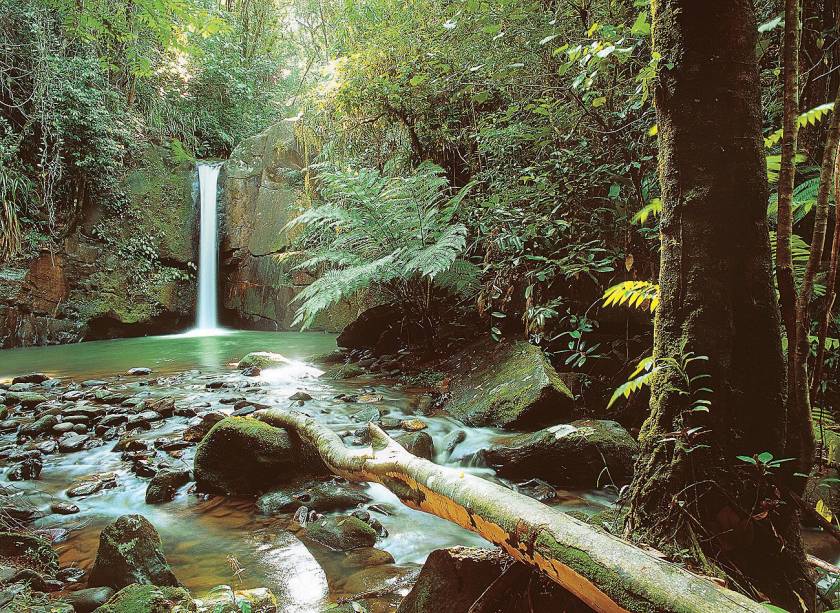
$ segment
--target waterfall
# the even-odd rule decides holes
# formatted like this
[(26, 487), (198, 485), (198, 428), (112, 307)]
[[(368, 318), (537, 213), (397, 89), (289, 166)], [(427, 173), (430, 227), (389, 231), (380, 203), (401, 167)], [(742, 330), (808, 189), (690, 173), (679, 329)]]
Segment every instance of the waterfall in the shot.
[(217, 193), (217, 183), (221, 164), (199, 163), (198, 168), (200, 192), (200, 238), (196, 327), (200, 331), (211, 331), (219, 328), (217, 311), (218, 291)]

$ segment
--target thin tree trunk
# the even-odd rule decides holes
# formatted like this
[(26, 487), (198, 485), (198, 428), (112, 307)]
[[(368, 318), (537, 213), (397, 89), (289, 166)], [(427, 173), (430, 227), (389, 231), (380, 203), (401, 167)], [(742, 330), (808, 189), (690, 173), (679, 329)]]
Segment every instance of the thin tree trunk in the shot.
[(781, 162), (778, 183), (778, 209), (776, 263), (776, 269), (782, 318), (788, 340), (788, 383), (790, 391), (794, 389), (794, 362), (796, 331), (796, 288), (794, 279), (791, 250), (792, 222), (792, 199), (795, 177), (795, 161), (798, 131), (799, 97), (799, 88), (800, 5), (799, 0), (785, 0), (785, 25), (783, 51), (784, 97), (783, 122), (783, 134), (781, 144)]
[[(825, 342), (830, 324), (832, 311), (836, 297), (836, 287), (838, 267), (838, 261), (840, 257), (840, 156), (836, 152), (835, 157), (834, 184), (835, 212), (834, 221), (834, 232), (831, 251), (829, 268), (826, 280), (827, 293), (825, 301), (825, 308), (820, 325), (817, 353), (814, 363), (814, 370), (811, 395), (816, 398), (821, 383), (825, 356)], [(834, 112), (840, 112), (839, 108)]]
[[(808, 368), (808, 359), (810, 355), (810, 317), (809, 308), (816, 276), (822, 264), (827, 228), (829, 202), (838, 141), (840, 137), (840, 91), (834, 103), (838, 111), (832, 115), (822, 157), (818, 191), (814, 208), (814, 222), (809, 257), (796, 305), (796, 336), (793, 367), (793, 375), (788, 378), (794, 382), (793, 390), (789, 385), (788, 393), (791, 415), (791, 422), (788, 429), (789, 453), (798, 459), (799, 471), (805, 473), (810, 472), (815, 450), (810, 403)], [(804, 480), (799, 480), (798, 494), (804, 487)]]
[[(631, 490), (627, 534), (665, 550), (677, 548), (688, 552), (711, 572), (726, 572), (747, 594), (765, 594), (791, 611), (803, 610), (799, 602), (813, 603), (816, 595), (808, 576), (795, 506), (779, 496), (773, 472), (737, 459), (769, 452), (776, 458), (784, 457), (788, 411), (785, 400), (785, 361), (782, 354), (779, 315), (773, 284), (766, 212), (768, 190), (761, 128), (760, 85), (755, 53), (757, 30), (752, 0), (659, 0), (653, 4), (653, 49), (661, 54), (655, 98), (659, 131), (660, 181), (662, 190), (660, 300), (655, 322), (654, 357), (664, 366), (651, 388), (651, 413), (640, 434), (641, 452)], [(707, 359), (684, 362), (693, 355)], [(685, 377), (704, 376), (687, 383)]]
[(381, 483), (408, 506), (440, 517), (478, 534), (502, 548), (516, 559), (535, 568), (599, 612), (618, 613), (639, 611), (664, 613), (694, 611), (710, 613), (767, 612), (763, 606), (635, 547), (623, 540), (588, 525), (542, 503), (497, 484), (452, 468), (443, 467), (409, 453), (373, 423), (368, 424), (372, 446), (368, 449), (348, 449), (336, 433), (302, 413), (271, 409), (254, 414), (268, 424), (286, 429), (314, 448), (331, 471), (352, 481)]

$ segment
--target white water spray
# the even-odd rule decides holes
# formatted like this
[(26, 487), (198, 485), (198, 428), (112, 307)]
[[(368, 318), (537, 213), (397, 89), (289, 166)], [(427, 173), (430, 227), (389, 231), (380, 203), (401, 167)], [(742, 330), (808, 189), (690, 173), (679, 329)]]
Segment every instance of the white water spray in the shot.
[(219, 329), (217, 308), (218, 254), (217, 227), (217, 183), (221, 165), (200, 163), (198, 168), (200, 191), (200, 238), (196, 327), (199, 332), (211, 332)]

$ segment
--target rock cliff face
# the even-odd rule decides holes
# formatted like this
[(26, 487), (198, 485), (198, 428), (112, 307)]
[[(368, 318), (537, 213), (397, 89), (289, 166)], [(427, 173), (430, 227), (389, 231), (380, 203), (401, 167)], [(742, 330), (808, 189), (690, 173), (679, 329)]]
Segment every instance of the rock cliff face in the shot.
[[(298, 150), (291, 124), (281, 121), (260, 134), (244, 141), (236, 148), (225, 166), (222, 195), (222, 301), (227, 323), (242, 328), (266, 330), (290, 330), (297, 306), (293, 301), (298, 292), (313, 280), (311, 276), (294, 268), (302, 261), (303, 253), (293, 251), (294, 233), (285, 229), (286, 224), (296, 216), (306, 197), (304, 187), (303, 159)], [(330, 331), (339, 331), (360, 312), (361, 304), (348, 302), (337, 305), (321, 318), (315, 328)]]
[(190, 165), (175, 167), (168, 163), (165, 149), (149, 148), (124, 180), (125, 201), (103, 209), (89, 211), (67, 238), (53, 248), (36, 251), (0, 269), (0, 347), (8, 347), (76, 342), (80, 340), (170, 332), (187, 327), (192, 320), (194, 305), (194, 267), (197, 224), (193, 190), (194, 172)]

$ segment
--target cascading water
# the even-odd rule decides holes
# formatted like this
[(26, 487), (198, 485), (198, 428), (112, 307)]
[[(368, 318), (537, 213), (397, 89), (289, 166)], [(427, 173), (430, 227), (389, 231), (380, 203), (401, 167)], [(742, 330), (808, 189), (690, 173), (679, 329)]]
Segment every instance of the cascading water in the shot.
[(198, 167), (200, 194), (200, 238), (196, 327), (199, 332), (218, 330), (217, 296), (218, 266), (217, 218), (217, 184), (221, 164), (199, 163)]

